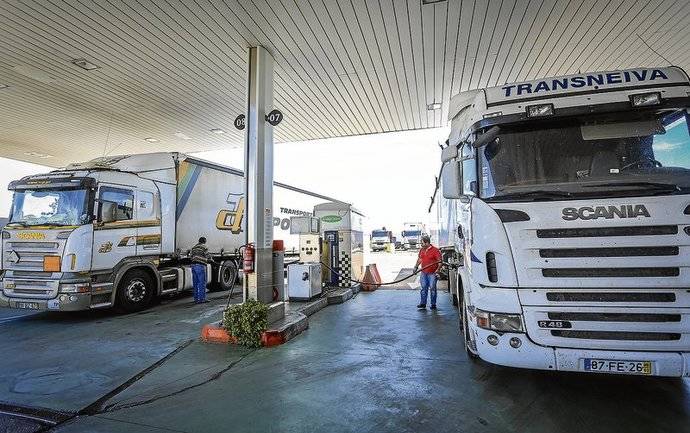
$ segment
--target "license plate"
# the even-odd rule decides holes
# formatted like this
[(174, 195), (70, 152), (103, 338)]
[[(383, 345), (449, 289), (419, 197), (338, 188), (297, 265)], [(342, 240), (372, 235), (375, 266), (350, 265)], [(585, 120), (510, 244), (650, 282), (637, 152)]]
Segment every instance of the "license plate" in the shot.
[(16, 308), (25, 309), (33, 309), (38, 310), (39, 308), (39, 303), (35, 302), (16, 302)]
[(611, 360), (584, 358), (584, 370), (590, 372), (615, 373), (645, 375), (652, 375), (652, 361), (633, 361)]

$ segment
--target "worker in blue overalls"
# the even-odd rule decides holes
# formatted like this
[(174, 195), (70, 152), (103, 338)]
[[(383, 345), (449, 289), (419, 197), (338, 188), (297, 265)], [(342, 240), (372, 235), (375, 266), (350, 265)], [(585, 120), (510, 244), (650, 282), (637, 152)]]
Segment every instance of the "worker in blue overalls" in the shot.
[(194, 302), (197, 304), (209, 302), (206, 299), (207, 273), (207, 264), (213, 262), (213, 258), (206, 247), (206, 237), (200, 237), (197, 245), (192, 248), (190, 252), (192, 264), (192, 272), (194, 292)]

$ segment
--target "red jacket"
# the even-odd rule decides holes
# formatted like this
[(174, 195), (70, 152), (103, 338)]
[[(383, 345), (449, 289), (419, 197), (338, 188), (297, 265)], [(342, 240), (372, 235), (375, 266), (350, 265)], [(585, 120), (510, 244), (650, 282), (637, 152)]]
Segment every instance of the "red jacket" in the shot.
[[(420, 268), (424, 273), (431, 274), (435, 273), (440, 267), (440, 263), (442, 259), (442, 256), (440, 250), (432, 245), (425, 249), (421, 249), (418, 256), (421, 260)], [(436, 263), (436, 265), (431, 265)]]

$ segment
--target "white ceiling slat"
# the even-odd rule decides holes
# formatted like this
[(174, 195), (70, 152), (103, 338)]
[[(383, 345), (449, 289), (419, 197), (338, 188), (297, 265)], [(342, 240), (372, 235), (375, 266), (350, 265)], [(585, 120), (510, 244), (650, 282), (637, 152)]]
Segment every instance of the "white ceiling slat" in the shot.
[[(353, 66), (342, 44), (335, 35), (325, 29), (322, 19), (328, 22), (326, 11), (322, 4), (318, 9), (322, 16), (320, 17), (311, 2), (307, 1), (302, 4), (289, 0), (295, 7), (303, 21), (303, 27), (311, 31), (313, 35), (313, 41), (323, 53), (324, 56), (334, 69), (339, 81), (346, 90), (350, 101), (356, 108), (360, 123), (367, 133), (372, 133), (380, 130), (376, 125), (375, 119), (372, 115), (373, 109), (370, 101), (360, 85), (355, 85), (350, 76), (355, 74)], [(286, 9), (290, 12), (289, 3)]]
[(401, 58), (393, 54), (393, 51), (399, 52), (399, 39), (395, 31), (396, 25), (390, 0), (367, 0), (366, 5), (368, 13), (368, 17), (371, 21), (380, 55), (387, 75), (387, 81), (396, 100), (396, 106), (402, 130), (413, 129), (412, 108), (404, 72), (404, 66)]
[(310, 0), (310, 4), (324, 23), (333, 27), (333, 41), (337, 43), (339, 56), (347, 72), (346, 77), (366, 100), (368, 108), (367, 113), (375, 127), (374, 132), (381, 132), (389, 128), (388, 119), (384, 113), (386, 102), (377, 91), (371, 79), (371, 68), (365, 68), (360, 51), (354, 41), (344, 18), (336, 2), (321, 0)]
[(479, 49), (486, 24), (486, 18), (489, 8), (490, 0), (475, 0), (472, 11), (472, 29), (467, 42), (467, 49), (465, 57), (463, 60), (463, 68), (460, 80), (460, 90), (463, 91), (469, 90), (473, 71), (478, 58)]
[(381, 121), (385, 129), (395, 129), (395, 122), (394, 118), (397, 114), (392, 108), (381, 81), (380, 77), (375, 68), (365, 40), (361, 30), (359, 28), (358, 21), (350, 1), (327, 1), (325, 6), (331, 10), (331, 15), (342, 24), (341, 38), (352, 48), (354, 52), (350, 54), (350, 58), (356, 59), (356, 64), (357, 74), (368, 81), (368, 87), (371, 88), (376, 100), (380, 102)]
[(536, 54), (531, 57), (524, 76), (527, 79), (544, 77), (544, 70), (546, 66), (551, 64), (558, 55), (567, 31), (572, 25), (582, 8), (582, 4), (578, 2), (564, 1), (559, 1), (554, 9), (552, 18), (547, 21), (547, 25), (544, 29), (533, 50)]
[(407, 14), (408, 32), (411, 49), (414, 74), (415, 86), (417, 93), (417, 106), (420, 113), (421, 127), (425, 129), (429, 127), (427, 107), (428, 101), (426, 93), (426, 69), (424, 61), (424, 49), (422, 31), (422, 26), (421, 5), (419, 1), (411, 0), (407, 0), (405, 6)]
[(369, 17), (366, 3), (362, 0), (357, 0), (355, 4), (352, 0), (336, 2), (348, 28), (348, 33), (360, 53), (360, 58), (363, 64), (371, 72), (367, 75), (372, 82), (372, 86), (377, 93), (377, 97), (382, 99), (387, 110), (383, 113), (387, 114), (387, 123), (392, 128), (396, 129), (401, 128), (400, 114), (395, 102), (399, 98), (395, 98), (378, 50), (378, 43), (373, 33), (371, 21)]
[(273, 6), (263, 0), (253, 0), (249, 2), (253, 8), (254, 14), (260, 14), (262, 19), (270, 26), (275, 33), (287, 46), (295, 60), (306, 67), (311, 80), (320, 91), (323, 98), (331, 102), (329, 105), (333, 107), (334, 113), (338, 113), (339, 120), (344, 133), (350, 135), (357, 134), (357, 127), (355, 123), (355, 117), (350, 107), (342, 101), (342, 94), (337, 86), (320, 63), (319, 59), (315, 57), (308, 46), (301, 46), (296, 37), (300, 31), (291, 32), (287, 30), (288, 23), (282, 21), (276, 13), (275, 9), (279, 7), (279, 2)]
[(416, 80), (416, 68), (411, 35), (409, 28), (409, 14), (406, 0), (393, 0), (394, 13), (393, 17), (396, 25), (395, 32), (398, 38), (398, 44), (400, 48), (400, 57), (403, 64), (406, 83), (405, 87), (407, 88), (410, 99), (413, 115), (414, 128), (422, 128), (422, 112), (420, 109), (421, 103), (419, 99), (418, 84)]
[[(582, 69), (587, 70), (601, 70), (600, 59), (604, 57), (608, 58), (616, 52), (612, 49), (617, 45), (620, 46), (620, 42), (621, 36), (631, 37), (629, 32), (633, 31), (632, 25), (648, 6), (653, 6), (653, 2), (640, 2), (632, 5), (616, 24), (608, 30), (608, 34), (604, 37), (604, 42), (592, 48), (582, 63)], [(657, 2), (657, 5), (661, 3)]]
[(497, 54), (492, 48), (499, 38), (497, 35), (497, 26), (501, 12), (507, 13), (509, 9), (506, 0), (488, 2), (484, 20), (485, 24), (482, 30), (480, 37), (475, 61), (470, 74), (469, 87), (473, 89), (480, 87), (483, 75), (488, 61), (491, 65), (495, 61)]
[(450, 99), (452, 95), (452, 80), (454, 72), (454, 68), (456, 60), (455, 58), (457, 46), (462, 0), (449, 0), (448, 5), (445, 48), (443, 55), (442, 96), (441, 124), (445, 124), (448, 115)]
[[(274, 55), (276, 62), (275, 66), (277, 79), (289, 80), (294, 88), (308, 99), (308, 103), (296, 105), (301, 108), (310, 107), (314, 109), (314, 120), (319, 122), (328, 127), (330, 132), (328, 136), (347, 135), (340, 125), (340, 120), (332, 108), (326, 104), (326, 100), (321, 91), (310, 78), (303, 66), (290, 55), (290, 51), (281, 39), (274, 34), (271, 28), (259, 14), (250, 15), (245, 8), (244, 4), (234, 0), (225, 0), (226, 6), (226, 17), (232, 21), (234, 27), (239, 29), (250, 40), (254, 40), (257, 44), (268, 48)], [(273, 39), (269, 38), (269, 34), (273, 35)], [(262, 27), (258, 22), (265, 23)]]
[(649, 37), (647, 32), (640, 34), (651, 49), (645, 45), (643, 49), (647, 49), (645, 50), (641, 60), (647, 64), (654, 65), (665, 65), (666, 61), (658, 54), (661, 54), (672, 62), (674, 57), (686, 50), (687, 33), (668, 31), (662, 31), (668, 29), (688, 28), (688, 18), (690, 14), (689, 6), (686, 2), (685, 6), (685, 11), (678, 11), (670, 16), (668, 20), (661, 25), (657, 31)]
[(654, 9), (638, 27), (634, 28), (633, 34), (626, 40), (625, 48), (618, 50), (614, 54), (607, 62), (611, 64), (627, 64), (632, 59), (639, 60), (643, 55), (648, 54), (649, 49), (638, 36), (639, 35), (643, 38), (647, 38), (647, 42), (650, 42), (649, 37), (654, 35), (658, 31), (664, 32), (667, 30), (662, 27), (678, 12), (677, 6), (683, 7), (688, 3), (684, 0), (676, 0), (672, 3), (667, 0), (664, 0), (659, 6)]
[[(509, 1), (502, 9), (497, 17), (497, 21), (495, 27), (500, 35), (500, 39), (497, 34), (496, 41), (489, 49), (492, 60), (489, 65), (482, 69), (481, 77), (478, 87), (486, 87), (495, 85), (495, 75), (498, 74), (498, 69), (505, 58), (506, 53), (514, 34), (517, 29), (518, 20), (514, 19), (514, 15), (518, 6), (518, 2)], [(518, 10), (517, 12), (520, 16), (525, 15)]]
[[(425, 104), (428, 105), (438, 101), (435, 100), (435, 81), (436, 77), (435, 70), (435, 62), (436, 51), (435, 44), (435, 12), (436, 4), (420, 5), (421, 17), (422, 55), (424, 71), (424, 86)], [(426, 110), (427, 127), (432, 127), (436, 125), (435, 110)]]
[(445, 60), (446, 50), (446, 36), (448, 32), (448, 14), (450, 6), (455, 0), (449, 0), (444, 3), (433, 4), (434, 10), (433, 38), (434, 44), (434, 77), (433, 98), (434, 102), (441, 103), (441, 109), (434, 111), (434, 126), (439, 127), (445, 125), (447, 115), (444, 115), (444, 78), (446, 62)]
[(553, 60), (541, 67), (539, 73), (545, 75), (558, 75), (561, 71), (565, 71), (564, 67), (564, 63), (568, 60), (570, 55), (581, 41), (584, 35), (588, 33), (596, 18), (599, 14), (604, 5), (599, 5), (599, 0), (585, 0), (579, 4), (579, 6), (573, 17), (571, 23), (563, 32), (564, 38), (567, 34), (567, 39), (561, 38), (557, 48), (554, 49), (556, 56)]
[(563, 66), (566, 71), (576, 72), (582, 69), (581, 61), (583, 54), (589, 51), (589, 47), (594, 46), (595, 42), (608, 23), (615, 22), (614, 17), (617, 17), (620, 11), (623, 0), (614, 0), (607, 3), (600, 11), (595, 19), (591, 28), (579, 43), (576, 49), (571, 54)]
[[(317, 24), (311, 25), (305, 16), (305, 11), (308, 15), (311, 10), (307, 1), (304, 12), (294, 0), (283, 0), (273, 6), (273, 11), (281, 16), (281, 20), (284, 20), (299, 29), (299, 33), (295, 34), (294, 37), (301, 36), (300, 45), (302, 45), (305, 52), (309, 53), (318, 61), (318, 65), (324, 72), (321, 76), (326, 85), (330, 85), (337, 93), (337, 98), (343, 101), (344, 113), (349, 111), (349, 115), (353, 116), (353, 122), (358, 134), (373, 133), (364, 113), (365, 111), (361, 98), (357, 97), (357, 93), (349, 79), (345, 76), (346, 71), (338, 56), (329, 56), (324, 49), (324, 42), (328, 40), (322, 29), (320, 33)], [(319, 36), (315, 33), (319, 32)]]
[(496, 81), (499, 84), (507, 83), (510, 79), (512, 71), (526, 44), (530, 39), (530, 35), (545, 5), (545, 0), (528, 0), (518, 24), (518, 28), (507, 52), (501, 63), (500, 69), (498, 70)]

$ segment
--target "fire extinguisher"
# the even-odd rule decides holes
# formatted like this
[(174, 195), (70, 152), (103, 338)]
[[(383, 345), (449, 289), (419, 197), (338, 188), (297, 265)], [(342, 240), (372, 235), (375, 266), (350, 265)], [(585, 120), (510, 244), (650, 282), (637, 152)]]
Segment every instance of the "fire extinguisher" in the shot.
[(243, 254), (243, 273), (254, 273), (254, 263), (255, 249), (253, 244), (248, 244), (245, 248)]

